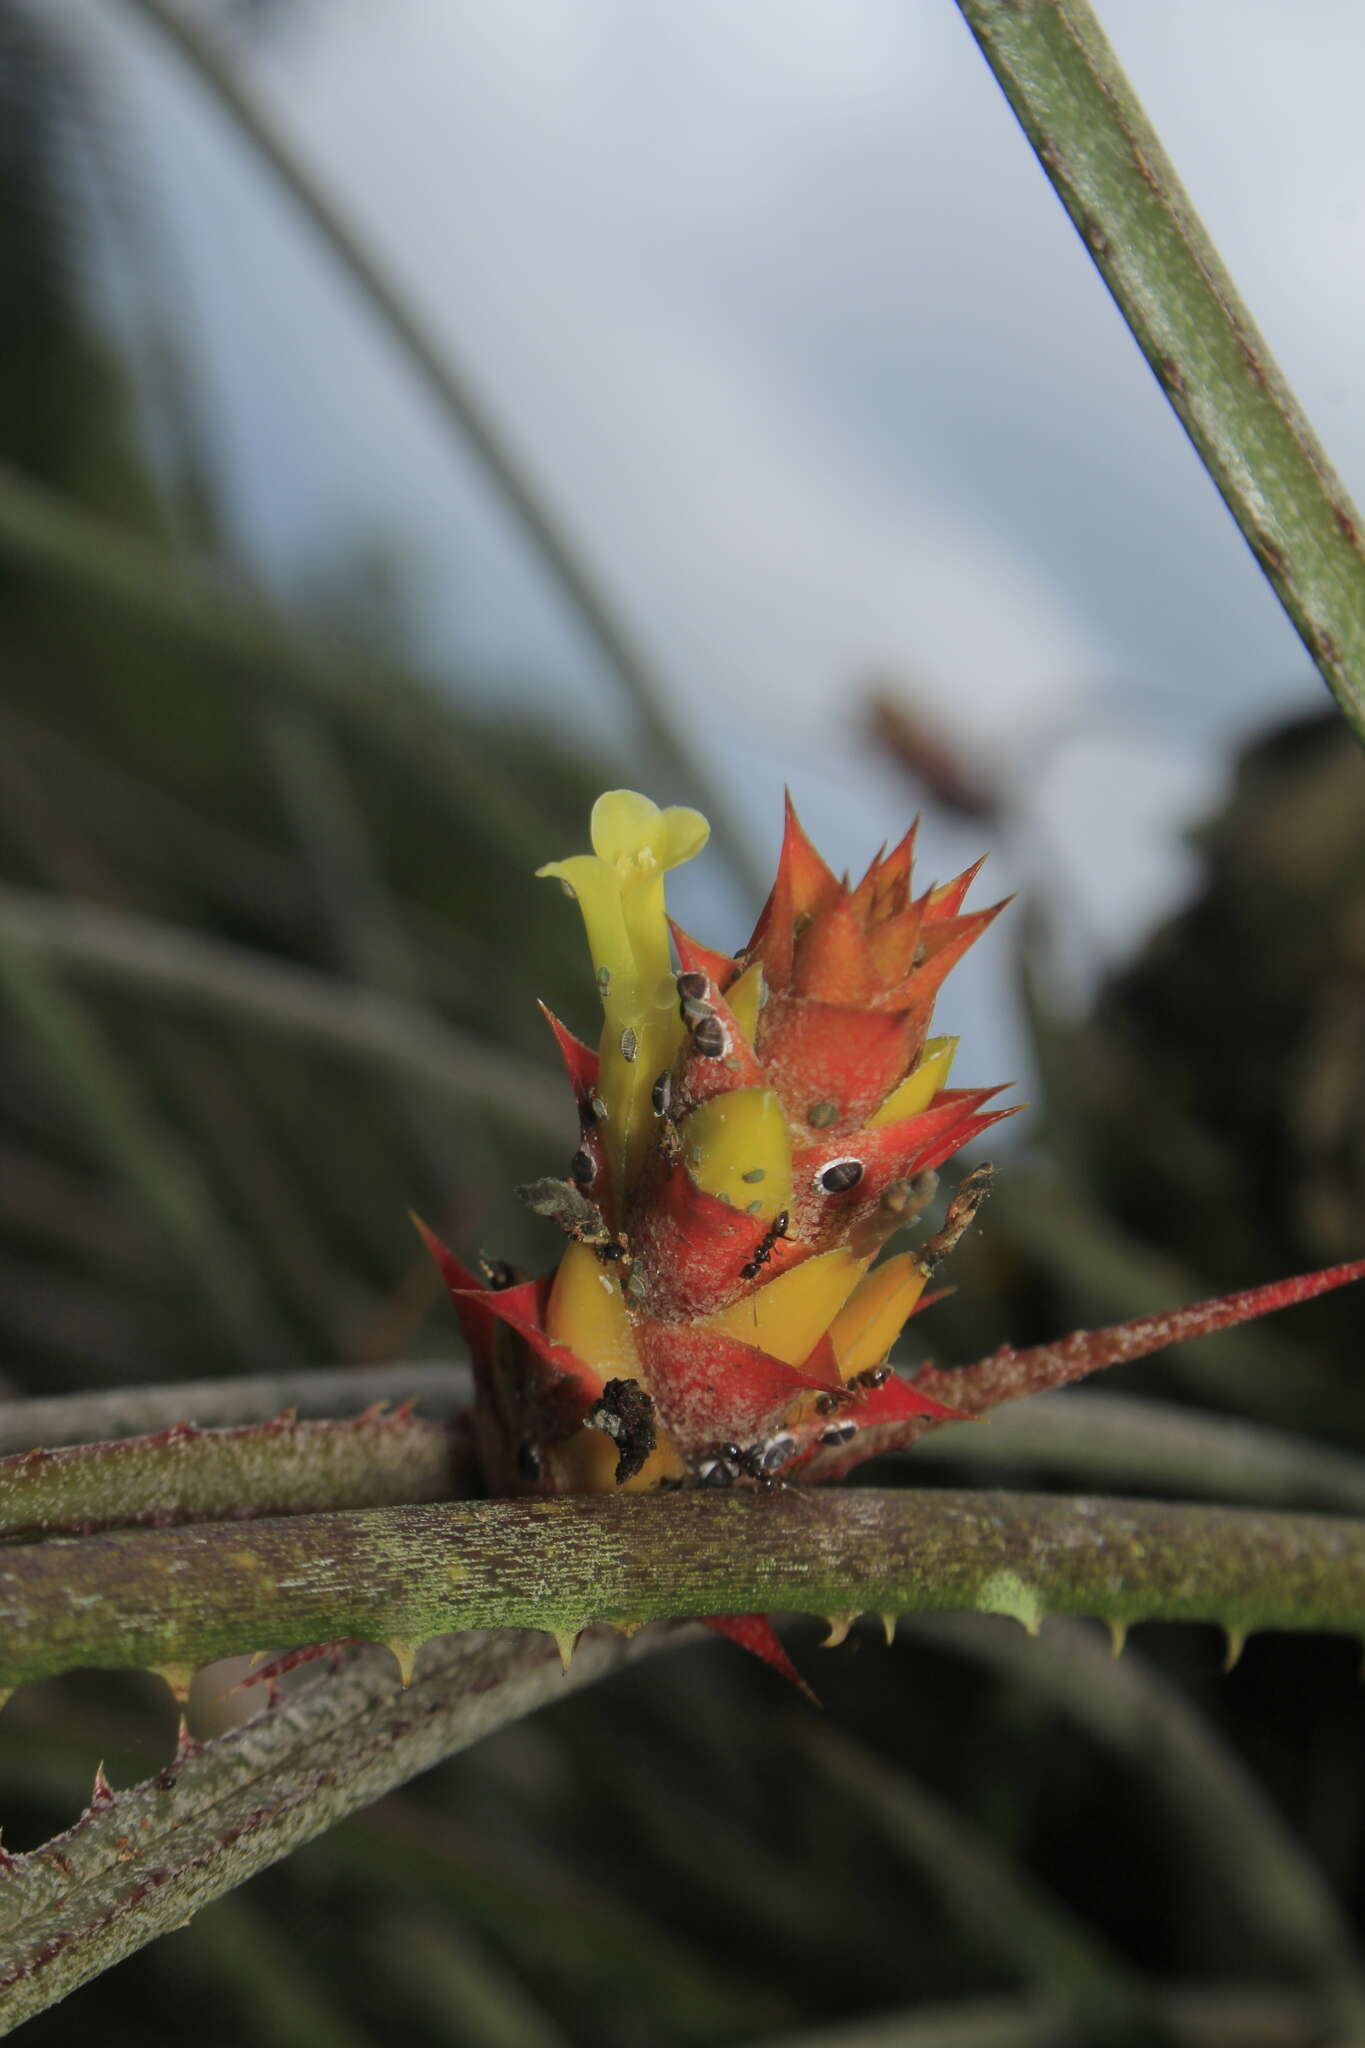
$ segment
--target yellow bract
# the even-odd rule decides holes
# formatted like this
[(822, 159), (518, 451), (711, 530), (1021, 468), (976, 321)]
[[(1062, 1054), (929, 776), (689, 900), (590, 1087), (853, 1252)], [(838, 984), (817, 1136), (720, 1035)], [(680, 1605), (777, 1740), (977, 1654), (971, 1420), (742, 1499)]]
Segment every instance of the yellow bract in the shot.
[(604, 1114), (602, 1135), (611, 1170), (611, 1202), (619, 1219), (625, 1187), (643, 1160), (650, 1128), (650, 1090), (657, 1076), (672, 1063), (682, 1037), (671, 973), (663, 878), (666, 871), (693, 857), (706, 843), (710, 828), (699, 812), (683, 807), (661, 808), (636, 791), (605, 792), (594, 805), (591, 821), (592, 853), (545, 865), (537, 873), (559, 878), (580, 904), (604, 1009), (598, 1091)]
[(830, 1325), (829, 1334), (844, 1380), (882, 1363), (923, 1292), (927, 1278), (912, 1253), (901, 1253), (889, 1259), (865, 1276)]
[(556, 1271), (545, 1316), (546, 1331), (551, 1340), (568, 1347), (604, 1380), (610, 1377), (641, 1378), (631, 1324), (619, 1280), (586, 1244), (569, 1243)]
[(692, 1180), (703, 1192), (727, 1199), (736, 1207), (752, 1214), (759, 1223), (791, 1207), (793, 1197), (789, 1128), (781, 1102), (773, 1089), (744, 1087), (706, 1101), (688, 1116), (680, 1133)]
[[(603, 1265), (589, 1246), (569, 1243), (556, 1272), (545, 1316), (546, 1331), (553, 1341), (567, 1346), (604, 1381), (613, 1378), (643, 1379), (628, 1312), (617, 1274)], [(647, 1491), (665, 1478), (680, 1478), (684, 1467), (662, 1431), (656, 1447), (641, 1469), (618, 1488), (614, 1477), (619, 1448), (607, 1433), (584, 1427), (555, 1448), (555, 1460), (562, 1483), (573, 1491)]]
[(868, 1265), (845, 1248), (840, 1248), (809, 1258), (718, 1313), (700, 1320), (698, 1328), (717, 1331), (760, 1349), (790, 1365), (798, 1366), (811, 1354)]
[(764, 992), (762, 963), (756, 961), (736, 979), (725, 993), (724, 999), (738, 1027), (752, 1047), (755, 1040), (759, 1013)]
[(919, 1063), (892, 1091), (868, 1120), (868, 1127), (873, 1128), (914, 1115), (929, 1106), (937, 1092), (945, 1085), (959, 1041), (955, 1036), (927, 1040)]
[(685, 1466), (666, 1436), (661, 1433), (657, 1446), (639, 1471), (618, 1486), (614, 1475), (619, 1454), (616, 1442), (606, 1432), (584, 1427), (555, 1448), (554, 1459), (563, 1489), (570, 1492), (603, 1492), (640, 1493), (655, 1490), (664, 1480), (678, 1481), (685, 1475)]

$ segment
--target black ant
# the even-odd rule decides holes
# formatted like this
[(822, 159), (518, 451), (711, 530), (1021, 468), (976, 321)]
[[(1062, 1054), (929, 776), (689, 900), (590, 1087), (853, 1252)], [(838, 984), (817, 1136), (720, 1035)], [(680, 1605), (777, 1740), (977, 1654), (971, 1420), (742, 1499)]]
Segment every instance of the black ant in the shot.
[(867, 1369), (853, 1376), (848, 1384), (853, 1387), (874, 1390), (881, 1387), (892, 1375), (890, 1366), (882, 1364)]
[(798, 1451), (798, 1441), (789, 1433), (781, 1432), (766, 1442), (748, 1446), (731, 1443), (718, 1444), (695, 1468), (694, 1484), (710, 1488), (730, 1486), (746, 1478), (765, 1492), (786, 1491), (792, 1483), (781, 1475), (780, 1469), (791, 1461)]
[(773, 1258), (778, 1241), (792, 1241), (788, 1235), (789, 1212), (781, 1211), (763, 1236), (750, 1259), (741, 1268), (741, 1277), (747, 1281), (757, 1277), (763, 1266)]

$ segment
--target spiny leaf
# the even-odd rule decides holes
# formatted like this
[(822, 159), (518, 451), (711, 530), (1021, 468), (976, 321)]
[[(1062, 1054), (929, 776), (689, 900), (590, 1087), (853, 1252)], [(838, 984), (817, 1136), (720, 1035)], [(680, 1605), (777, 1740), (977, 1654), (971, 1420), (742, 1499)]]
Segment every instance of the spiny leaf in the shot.
[(0, 1683), (30, 1681), (82, 1665), (159, 1667), (186, 1686), (194, 1665), (270, 1642), (327, 1643), (344, 1636), (415, 1641), (460, 1628), (533, 1627), (567, 1639), (591, 1622), (799, 1611), (825, 1615), (964, 1609), (1011, 1614), (1033, 1627), (1047, 1613), (1092, 1614), (1126, 1623), (1149, 1619), (1204, 1621), (1243, 1631), (1264, 1627), (1365, 1632), (1365, 1523), (1340, 1517), (979, 1492), (833, 1491), (821, 1496), (788, 1492), (686, 1491), (661, 1497), (580, 1495), (541, 1500), (460, 1502), (107, 1535), (0, 1550)]

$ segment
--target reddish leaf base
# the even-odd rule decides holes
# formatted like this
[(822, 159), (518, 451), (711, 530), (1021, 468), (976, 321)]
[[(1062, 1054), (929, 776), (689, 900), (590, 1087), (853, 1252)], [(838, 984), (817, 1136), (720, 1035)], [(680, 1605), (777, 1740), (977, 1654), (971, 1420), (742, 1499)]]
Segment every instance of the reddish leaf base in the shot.
[(800, 1691), (813, 1706), (820, 1706), (818, 1698), (796, 1669), (767, 1617), (755, 1615), (704, 1617), (705, 1625), (746, 1651), (762, 1660)]
[(278, 1696), (278, 1681), (285, 1674), (309, 1662), (331, 1658), (334, 1670), (343, 1652), (361, 1644), (361, 1638), (346, 1638), (322, 1644), (296, 1648), (281, 1654), (252, 1670), (230, 1689), (234, 1693), (263, 1684), (269, 1688), (268, 1703), (274, 1705)]
[[(1003, 1402), (1070, 1384), (1108, 1366), (1129, 1362), (1297, 1304), (1365, 1277), (1365, 1260), (1358, 1260), (1092, 1332), (1076, 1332), (1053, 1343), (1017, 1350), (1007, 1346), (972, 1365), (944, 1371), (927, 1365), (913, 1378), (914, 1389), (978, 1417)], [(854, 1446), (819, 1454), (803, 1475), (808, 1482), (836, 1479), (872, 1454), (908, 1448), (929, 1430), (942, 1425), (936, 1416), (908, 1416), (862, 1433)]]

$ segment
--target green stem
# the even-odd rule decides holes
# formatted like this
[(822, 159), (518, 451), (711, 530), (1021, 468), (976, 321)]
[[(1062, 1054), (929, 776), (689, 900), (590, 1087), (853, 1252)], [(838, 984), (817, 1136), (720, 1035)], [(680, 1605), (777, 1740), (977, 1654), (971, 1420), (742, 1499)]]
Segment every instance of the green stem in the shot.
[(393, 997), (135, 914), (0, 885), (0, 960), (31, 964), (33, 974), (53, 966), (169, 1000), (244, 1018), (263, 1029), (360, 1056), (379, 1068), (418, 1082), (430, 1097), (465, 1107), (487, 1107), (538, 1138), (565, 1131), (562, 1091), (541, 1069)]
[(746, 841), (708, 787), (709, 779), (668, 710), (669, 687), (615, 607), (563, 521), (554, 510), (446, 345), (439, 345), (381, 261), (281, 132), (271, 113), (211, 39), (169, 0), (129, 0), (192, 71), (317, 237), (365, 306), (392, 340), (435, 405), (436, 412), (462, 452), (471, 451), (542, 566), (630, 702), (659, 761), (712, 815), (716, 836), (740, 878), (761, 895), (763, 884)]
[(994, 1410), (988, 1429), (956, 1424), (929, 1436), (913, 1451), (917, 1465), (925, 1460), (980, 1475), (1035, 1468), (1085, 1486), (1242, 1503), (1365, 1515), (1365, 1459), (1266, 1426), (1124, 1395), (1070, 1390)]
[(242, 664), (266, 689), (314, 703), (399, 761), (519, 863), (539, 844), (539, 821), (521, 793), (489, 760), (477, 754), (442, 694), (395, 663), (365, 656), (314, 628), (297, 627), (210, 564), (166, 551), (70, 505), (0, 461), (0, 555), (57, 584), (131, 616), (139, 626), (174, 634), (184, 646), (208, 657), (201, 681), (241, 687), (241, 674), (224, 664)]
[(368, 1412), (344, 1421), (297, 1421), (287, 1415), (234, 1428), (206, 1430), (181, 1420), (155, 1434), (57, 1449), (35, 1449), (0, 1461), (0, 1537), (15, 1537), (307, 1513), (445, 1499), (470, 1490), (467, 1463), (451, 1425), (398, 1412)]
[(828, 1777), (847, 1804), (861, 1807), (885, 1844), (932, 1884), (938, 1909), (957, 1926), (985, 1974), (1003, 1967), (1052, 1999), (1077, 2036), (1088, 2041), (1159, 2038), (1151, 1992), (1136, 1971), (1077, 1915), (966, 1816), (936, 1798), (923, 1784), (828, 1727), (805, 1743), (811, 1778)]
[[(237, 1231), (231, 1227), (193, 1150), (156, 1113), (135, 1073), (116, 1051), (92, 1008), (53, 971), (53, 961), (25, 942), (23, 934), (0, 918), (0, 996), (27, 1029), (69, 1105), (96, 1147), (144, 1205), (179, 1264), (188, 1290), (204, 1300), (234, 1355), (244, 1360), (285, 1349), (284, 1330)], [(56, 905), (57, 899), (35, 895), (34, 902)]]
[(1085, 0), (958, 0), (960, 9), (1133, 334), (1234, 518), (1354, 731), (1365, 741), (1365, 558), (1361, 520), (1244, 305)]
[(261, 735), (285, 817), (291, 824), (350, 977), (426, 1012), (430, 1010), (422, 961), (402, 923), (384, 873), (383, 859), (336, 734), (315, 706), (267, 699), (261, 708)]
[[(771, 2038), (767, 2048), (1053, 2048), (1082, 2040), (1065, 2005), (1049, 1997), (1032, 1993), (913, 2007), (867, 2020), (844, 2020), (826, 2028)], [(1183, 1986), (1173, 1991), (1157, 1985), (1148, 1995), (1157, 2031), (1142, 2036), (1176, 2048), (1266, 2048), (1319, 2048), (1324, 2038), (1319, 2008), (1312, 1996), (1256, 1982), (1243, 1985)]]
[(390, 1658), (365, 1654), (334, 1678), (313, 1682), (280, 1707), (205, 1746), (185, 1745), (163, 1773), (85, 1814), (67, 1834), (14, 1861), (0, 1879), (0, 2033), (10, 2030), (341, 1819), (444, 1758), (668, 1640), (636, 1646), (598, 1639), (586, 1643), (567, 1676), (545, 1639), (510, 1635), (494, 1640), (464, 1638), (427, 1649), (409, 1689), (401, 1690)]
[(224, 1428), (265, 1421), (289, 1408), (310, 1420), (359, 1411), (377, 1402), (416, 1402), (426, 1418), (449, 1421), (469, 1405), (472, 1387), (466, 1365), (431, 1361), (407, 1364), (319, 1368), (245, 1378), (202, 1380), (0, 1403), (0, 1455), (149, 1434), (187, 1418), (204, 1427)]
[(969, 1616), (920, 1617), (906, 1630), (906, 1648), (929, 1645), (984, 1664), (1013, 1698), (1065, 1719), (1068, 1737), (1097, 1745), (1105, 1761), (1139, 1786), (1174, 1860), (1194, 1870), (1203, 1895), (1224, 1901), (1228, 1918), (1265, 1974), (1315, 1985), (1336, 2007), (1337, 2027), (1323, 2030), (1328, 2040), (1356, 2040), (1365, 2025), (1365, 1996), (1357, 1934), (1314, 1859), (1249, 1770), (1179, 1688), (1148, 1658), (1111, 1655), (1111, 1646), (1077, 1623), (1053, 1624), (1047, 1632), (1047, 1655), (1018, 1635)]
[(1098, 1614), (1120, 1628), (1143, 1619), (1219, 1623), (1235, 1637), (1261, 1627), (1365, 1632), (1365, 1523), (1306, 1515), (1004, 1494), (853, 1491), (814, 1496), (797, 1493), (467, 1501), (53, 1540), (0, 1552), (0, 1685), (43, 1678), (74, 1667), (193, 1665), (267, 1645), (308, 1644), (348, 1637), (412, 1644), (452, 1630), (533, 1626), (568, 1637), (592, 1623), (795, 1610), (827, 1616), (965, 1609), (1013, 1615), (1032, 1628), (1049, 1612)]

